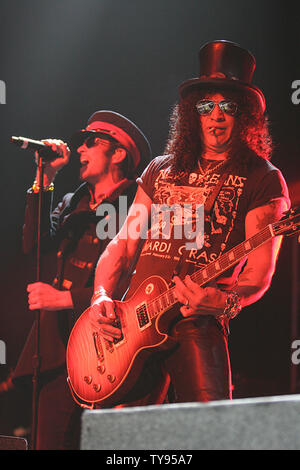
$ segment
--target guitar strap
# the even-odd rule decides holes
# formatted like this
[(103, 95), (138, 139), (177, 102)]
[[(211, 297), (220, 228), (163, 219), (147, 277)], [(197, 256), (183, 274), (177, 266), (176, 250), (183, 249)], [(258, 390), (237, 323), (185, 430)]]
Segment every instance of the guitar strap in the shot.
[(209, 195), (205, 202), (204, 207), (204, 211), (206, 216), (211, 214), (212, 209), (215, 201), (226, 179), (229, 174), (230, 168), (228, 165), (220, 178), (217, 184)]
[[(211, 215), (214, 203), (228, 175), (229, 175), (230, 167), (227, 165), (224, 172), (220, 178), (217, 184), (211, 192), (207, 198), (204, 205), (204, 216), (206, 217)], [(178, 276), (181, 271), (183, 264), (183, 263), (187, 257), (189, 252), (188, 250), (184, 250), (175, 268), (174, 269), (171, 279), (174, 279), (173, 278), (174, 276)], [(171, 285), (174, 282), (171, 280)]]

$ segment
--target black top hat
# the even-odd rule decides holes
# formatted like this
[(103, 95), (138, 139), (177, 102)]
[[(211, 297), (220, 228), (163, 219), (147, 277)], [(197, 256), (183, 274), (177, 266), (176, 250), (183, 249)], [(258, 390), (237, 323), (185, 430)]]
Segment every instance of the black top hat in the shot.
[(92, 114), (88, 120), (87, 127), (76, 132), (71, 139), (71, 145), (77, 149), (83, 142), (87, 135), (96, 134), (105, 134), (125, 147), (132, 158), (134, 168), (136, 171), (140, 163), (148, 163), (151, 159), (152, 153), (150, 145), (147, 139), (143, 133), (134, 123), (124, 116), (113, 111), (105, 110), (101, 110)]
[(233, 42), (222, 40), (218, 40), (207, 43), (200, 49), (199, 54), (200, 71), (199, 78), (190, 79), (186, 81), (179, 86), (179, 93), (181, 97), (185, 97), (188, 93), (197, 89), (210, 86), (216, 89), (228, 89), (239, 90), (250, 95), (256, 102), (260, 110), (264, 112), (266, 107), (264, 95), (260, 89), (251, 84), (253, 74), (256, 66), (256, 62), (252, 53)]

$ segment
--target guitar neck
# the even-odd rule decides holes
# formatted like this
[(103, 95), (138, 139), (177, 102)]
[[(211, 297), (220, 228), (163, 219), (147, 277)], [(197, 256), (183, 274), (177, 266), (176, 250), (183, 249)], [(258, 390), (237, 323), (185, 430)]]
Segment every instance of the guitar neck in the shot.
[[(272, 223), (259, 232), (222, 255), (216, 260), (192, 274), (190, 278), (200, 286), (206, 284), (219, 276), (228, 269), (232, 267), (247, 256), (257, 248), (275, 236), (272, 227)], [(177, 300), (175, 294), (175, 288), (171, 287), (154, 299), (150, 301), (147, 305), (150, 318), (153, 318), (167, 310), (176, 304)]]
[(250, 253), (269, 240), (274, 236), (271, 225), (269, 225), (250, 238), (244, 241), (229, 251), (224, 254), (216, 260), (205, 267), (196, 272), (191, 276), (192, 280), (201, 286), (214, 279), (246, 257)]

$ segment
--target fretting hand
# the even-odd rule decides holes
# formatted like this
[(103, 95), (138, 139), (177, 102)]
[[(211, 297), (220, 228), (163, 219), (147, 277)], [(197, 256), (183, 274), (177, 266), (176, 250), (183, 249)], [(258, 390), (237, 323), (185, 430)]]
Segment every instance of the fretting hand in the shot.
[(203, 288), (191, 280), (190, 276), (186, 276), (184, 280), (179, 279), (176, 275), (173, 279), (175, 286), (175, 291), (178, 301), (184, 305), (179, 309), (184, 317), (188, 317), (192, 315), (207, 315), (218, 316), (223, 312), (226, 304), (226, 293), (214, 287), (207, 287)]

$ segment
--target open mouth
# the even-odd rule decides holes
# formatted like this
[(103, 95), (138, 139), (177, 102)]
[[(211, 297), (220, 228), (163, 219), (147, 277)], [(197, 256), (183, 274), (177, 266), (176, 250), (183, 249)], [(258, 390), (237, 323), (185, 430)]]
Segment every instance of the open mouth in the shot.
[(80, 165), (81, 169), (86, 168), (88, 164), (88, 161), (86, 160), (82, 160), (84, 161), (80, 161)]

